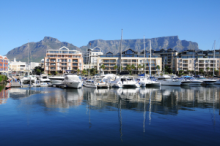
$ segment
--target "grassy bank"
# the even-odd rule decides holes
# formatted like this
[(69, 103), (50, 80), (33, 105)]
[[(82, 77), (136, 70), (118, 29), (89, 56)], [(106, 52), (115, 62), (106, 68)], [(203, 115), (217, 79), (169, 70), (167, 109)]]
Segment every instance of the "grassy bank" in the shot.
[(3, 75), (0, 75), (0, 82), (7, 81), (7, 76)]

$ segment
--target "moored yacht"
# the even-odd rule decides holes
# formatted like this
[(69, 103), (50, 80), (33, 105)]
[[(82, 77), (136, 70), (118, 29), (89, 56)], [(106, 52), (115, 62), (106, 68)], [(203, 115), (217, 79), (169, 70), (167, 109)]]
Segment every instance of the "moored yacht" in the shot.
[(83, 83), (83, 82), (80, 78), (79, 76), (72, 74), (66, 74), (64, 78), (63, 84), (67, 87), (72, 88), (81, 88)]
[(83, 83), (84, 88), (85, 87), (92, 88), (97, 88), (97, 85), (94, 80), (90, 79), (89, 80), (85, 80)]
[(21, 84), (24, 85), (35, 84), (37, 80), (37, 78), (36, 77), (31, 75), (26, 75), (28, 76), (24, 76), (21, 80)]
[(185, 76), (181, 83), (181, 85), (188, 85), (186, 86), (193, 85), (201, 85), (203, 82), (204, 81), (198, 80), (190, 76)]
[(96, 78), (93, 80), (95, 80), (94, 84), (98, 87), (96, 88), (109, 88), (109, 84), (106, 82), (108, 81), (106, 81), (102, 78)]
[(47, 75), (43, 74), (41, 74), (39, 79), (41, 83), (50, 83), (50, 80)]
[(109, 83), (112, 88), (122, 88), (122, 82), (120, 77), (115, 77), (117, 78), (113, 81), (110, 81)]
[(202, 84), (207, 85), (212, 85), (217, 81), (214, 79), (209, 79), (199, 76), (197, 76), (197, 79), (203, 82), (202, 83)]
[(181, 80), (177, 78), (171, 78), (168, 76), (164, 76), (164, 79), (162, 76), (158, 78), (158, 82), (162, 83), (161, 84), (161, 85), (170, 86), (180, 86), (182, 81), (183, 80)]
[(52, 77), (49, 77), (50, 81), (52, 85), (58, 85), (63, 84), (64, 77), (62, 76), (56, 76)]
[(134, 77), (132, 76), (123, 76), (121, 77), (122, 87), (125, 88), (129, 88), (130, 87), (135, 88), (139, 88), (140, 86), (138, 82), (134, 80)]

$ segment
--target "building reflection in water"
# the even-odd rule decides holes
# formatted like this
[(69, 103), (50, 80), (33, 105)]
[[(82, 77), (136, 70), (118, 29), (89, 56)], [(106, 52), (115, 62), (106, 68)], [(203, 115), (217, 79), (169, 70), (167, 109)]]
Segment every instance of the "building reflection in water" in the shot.
[(82, 96), (82, 90), (80, 89), (68, 89), (60, 90), (60, 89), (58, 90), (56, 92), (56, 90), (52, 93), (44, 96), (42, 103), (43, 103), (45, 107), (50, 108), (68, 108), (73, 106), (77, 106), (81, 105), (83, 97)]
[(4, 86), (0, 86), (0, 105), (3, 104), (5, 104), (6, 103), (8, 98), (9, 98), (9, 90), (4, 90)]

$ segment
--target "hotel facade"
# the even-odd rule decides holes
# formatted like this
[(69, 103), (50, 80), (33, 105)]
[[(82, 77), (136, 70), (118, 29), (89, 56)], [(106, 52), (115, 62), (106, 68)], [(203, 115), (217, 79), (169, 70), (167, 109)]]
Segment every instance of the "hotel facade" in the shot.
[(193, 71), (191, 72), (195, 71), (198, 72), (202, 71), (207, 72), (213, 72), (213, 70), (215, 71), (220, 70), (219, 68), (220, 58), (220, 52), (219, 50), (213, 51), (200, 51), (196, 52), (192, 50), (188, 50), (178, 54), (175, 64), (176, 64), (176, 70), (178, 73), (181, 69), (184, 72)]
[(56, 72), (61, 73), (76, 72), (77, 72), (78, 68), (79, 70), (83, 70), (83, 57), (81, 52), (76, 50), (70, 50), (66, 47), (64, 46), (57, 50), (51, 49), (46, 51), (46, 56), (44, 59), (44, 72), (48, 74), (55, 74)]
[(1, 56), (0, 54), (0, 73), (7, 73), (9, 69), (9, 64), (8, 66), (9, 62), (9, 61), (7, 57), (5, 56)]
[[(141, 52), (139, 55), (138, 52), (131, 50), (133, 49), (129, 49), (125, 51), (120, 55), (121, 54), (115, 54), (115, 55), (111, 52), (106, 53), (105, 55), (101, 55), (101, 56), (97, 58), (97, 70), (99, 71), (101, 70), (101, 66), (103, 65), (105, 66), (104, 73), (115, 73), (119, 72), (120, 69), (116, 69), (115, 66), (120, 67), (120, 63), (121, 65), (121, 71), (122, 71), (126, 70), (126, 66), (129, 65), (134, 65), (135, 67), (136, 68), (131, 71), (136, 74), (143, 73), (145, 70), (148, 74), (150, 70), (150, 61), (151, 63), (151, 73), (154, 74), (155, 74), (161, 71), (162, 62), (162, 58), (161, 57), (154, 54), (153, 53), (150, 60), (150, 56), (148, 52), (146, 52), (146, 55), (144, 55), (144, 52)], [(143, 67), (144, 63), (146, 68), (138, 68), (138, 65), (142, 65)], [(161, 67), (159, 68), (161, 69), (157, 69), (157, 66)], [(145, 57), (143, 56), (147, 56)]]

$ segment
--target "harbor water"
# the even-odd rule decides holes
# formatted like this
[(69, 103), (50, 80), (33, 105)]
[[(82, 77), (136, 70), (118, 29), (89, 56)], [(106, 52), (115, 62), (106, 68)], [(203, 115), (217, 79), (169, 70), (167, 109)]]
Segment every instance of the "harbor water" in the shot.
[(49, 145), (53, 146), (60, 145), (94, 145), (98, 146), (133, 145), (176, 145), (180, 146), (193, 145), (208, 146), (206, 145), (219, 146), (220, 142), (220, 99), (220, 86), (177, 87), (163, 86), (159, 88), (103, 89), (93, 89), (89, 88), (75, 89), (65, 89), (49, 87), (15, 88), (4, 90), (4, 87), (0, 86), (0, 146), (21, 145), (25, 146), (27, 145), (36, 146)]

